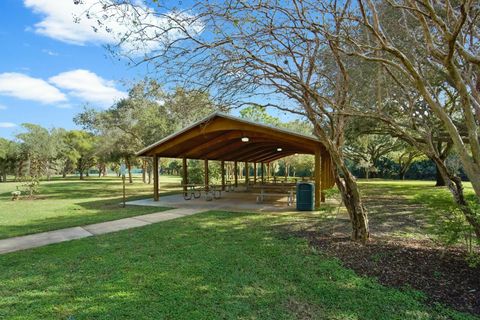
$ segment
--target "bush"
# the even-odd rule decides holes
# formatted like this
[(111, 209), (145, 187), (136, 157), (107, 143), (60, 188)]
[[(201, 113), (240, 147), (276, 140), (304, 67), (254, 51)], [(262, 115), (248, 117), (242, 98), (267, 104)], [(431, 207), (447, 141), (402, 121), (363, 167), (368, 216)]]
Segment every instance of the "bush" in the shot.
[(39, 186), (40, 182), (38, 178), (34, 177), (32, 177), (29, 179), (24, 180), (24, 181), (20, 187), (22, 189), (21, 191), (29, 196), (29, 198), (33, 198), (35, 194), (38, 194), (39, 192)]
[[(459, 244), (463, 245), (467, 253), (466, 259), (470, 266), (475, 267), (480, 263), (480, 239), (476, 237), (473, 227), (468, 223), (462, 210), (458, 207), (453, 207), (447, 211), (437, 213), (432, 216), (432, 231), (440, 242), (446, 246), (451, 246)], [(475, 215), (477, 219), (480, 219), (480, 205), (477, 201), (473, 200), (468, 202), (468, 206)]]

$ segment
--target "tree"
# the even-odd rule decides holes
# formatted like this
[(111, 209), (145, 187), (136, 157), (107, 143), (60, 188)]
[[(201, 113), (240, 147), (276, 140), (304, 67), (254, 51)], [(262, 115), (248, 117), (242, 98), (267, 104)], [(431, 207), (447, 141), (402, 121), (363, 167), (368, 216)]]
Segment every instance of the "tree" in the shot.
[[(451, 153), (452, 145), (451, 141), (438, 141), (436, 147), (439, 153), (439, 159), (445, 161), (450, 153)], [(446, 186), (446, 183), (438, 166), (436, 164), (436, 182), (435, 186), (440, 187)]]
[(7, 174), (12, 173), (14, 170), (15, 164), (17, 160), (18, 146), (15, 142), (2, 138), (0, 138), (0, 182), (7, 182)]
[(378, 172), (377, 168), (380, 159), (399, 149), (400, 147), (399, 143), (393, 138), (387, 135), (365, 134), (361, 135), (350, 133), (349, 140), (346, 144), (344, 150), (347, 158), (356, 163), (365, 170), (365, 175), (368, 180), (370, 173)]
[[(476, 195), (476, 203), (480, 198), (480, 139), (478, 134), (480, 122), (480, 113), (479, 76), (478, 69), (480, 61), (478, 42), (479, 28), (479, 8), (471, 1), (457, 2), (446, 0), (440, 6), (429, 1), (414, 1), (410, 0), (384, 1), (359, 0), (343, 11), (331, 10), (335, 19), (345, 26), (342, 35), (335, 34), (339, 40), (336, 44), (342, 53), (376, 65), (391, 82), (396, 84), (410, 101), (402, 110), (409, 112), (411, 121), (415, 122), (419, 119), (428, 119), (439, 123), (447, 137), (436, 137), (437, 141), (442, 140), (450, 141), (458, 154), (466, 174), (471, 182)], [(477, 237), (480, 238), (480, 219), (465, 199), (461, 179), (446, 166), (436, 145), (427, 136), (418, 141), (414, 135), (403, 133), (404, 139), (423, 152), (434, 161), (453, 197), (466, 219), (474, 229)], [(379, 108), (369, 115), (385, 122), (403, 132), (403, 125), (397, 121), (390, 110), (388, 114)], [(420, 131), (429, 131), (427, 126)], [(398, 23), (403, 27), (398, 29)]]
[[(259, 2), (231, 2), (195, 1), (193, 7), (195, 14), (175, 14), (163, 28), (155, 26), (156, 36), (144, 31), (154, 27), (142, 24), (141, 15), (133, 16), (134, 25), (122, 39), (148, 43), (155, 40), (167, 44), (143, 58), (143, 62), (153, 63), (165, 71), (173, 82), (186, 83), (194, 87), (212, 90), (220, 101), (236, 106), (251, 105), (271, 106), (307, 117), (313, 125), (314, 131), (329, 152), (337, 173), (336, 180), (352, 222), (352, 239), (364, 241), (368, 238), (368, 221), (355, 180), (345, 164), (343, 150), (346, 128), (353, 119), (368, 118), (383, 122), (383, 131), (401, 139), (434, 161), (459, 207), (480, 238), (480, 223), (465, 199), (461, 180), (446, 165), (436, 144), (440, 141), (451, 142), (479, 199), (480, 195), (480, 142), (478, 134), (480, 117), (479, 34), (479, 9), (472, 0), (459, 3), (447, 0), (440, 2), (404, 0), (362, 0), (342, 2), (333, 1), (315, 2), (300, 0), (290, 3), (268, 0)], [(165, 17), (168, 7), (159, 6), (150, 12)], [(145, 6), (127, 0), (126, 4), (145, 10)], [(173, 32), (177, 35), (172, 41), (174, 46), (164, 39)], [(124, 5), (114, 7), (120, 15), (126, 13)], [(365, 79), (373, 79), (373, 85), (365, 86)]]
[[(173, 31), (181, 35), (174, 40), (175, 45), (168, 45), (143, 58), (144, 62), (154, 62), (156, 67), (163, 69), (172, 81), (215, 93), (215, 97), (221, 105), (241, 106), (250, 105), (272, 106), (307, 118), (311, 123), (315, 134), (330, 154), (336, 174), (336, 184), (340, 190), (352, 224), (352, 240), (363, 242), (369, 239), (368, 219), (355, 179), (345, 164), (343, 150), (345, 127), (351, 118), (339, 112), (348, 108), (351, 102), (350, 83), (345, 60), (331, 43), (336, 41), (334, 37), (327, 37), (315, 18), (319, 14), (318, 4), (302, 1), (287, 4), (268, 0), (252, 4), (245, 2), (227, 2), (215, 3), (207, 1), (194, 1), (196, 15), (182, 14), (173, 15), (162, 31), (162, 26), (155, 26), (157, 36), (145, 31), (149, 26), (142, 22), (141, 15), (133, 17), (135, 27), (129, 29), (123, 41), (142, 41), (165, 40), (163, 36)], [(116, 14), (126, 17), (125, 5), (110, 5), (108, 11), (117, 9)], [(160, 4), (151, 14), (166, 17)], [(127, 1), (127, 5), (144, 10), (143, 4)], [(340, 25), (333, 25), (332, 32), (341, 33)], [(269, 99), (272, 94), (278, 99)], [(203, 25), (197, 29), (200, 20)]]
[[(458, 4), (453, 1), (445, 0), (443, 5), (434, 5), (429, 1), (415, 1), (409, 0), (387, 1), (376, 3), (370, 0), (358, 0), (359, 13), (358, 20), (369, 36), (370, 41), (361, 43), (355, 41), (356, 50), (352, 53), (365, 59), (379, 63), (404, 75), (404, 85), (415, 89), (422, 98), (428, 108), (441, 122), (452, 141), (477, 196), (480, 197), (480, 139), (478, 134), (480, 123), (480, 74), (477, 69), (480, 65), (479, 38), (479, 7), (474, 5), (474, 1), (464, 1)], [(447, 100), (441, 96), (445, 91), (437, 90), (436, 81), (428, 73), (433, 71), (444, 78), (444, 84), (458, 99), (456, 106), (456, 112), (453, 116), (441, 101)], [(394, 30), (390, 20), (393, 14), (401, 19), (402, 25), (411, 36), (405, 41), (411, 40), (418, 48), (413, 56), (409, 47), (402, 46), (405, 39), (396, 42), (397, 37), (392, 37)], [(350, 43), (355, 40), (348, 36), (345, 40)], [(457, 125), (458, 116), (462, 121), (462, 126)], [(468, 144), (464, 142), (464, 137), (468, 137)]]
[[(75, 122), (99, 136), (101, 146), (100, 150), (104, 161), (109, 160), (119, 162), (123, 161), (127, 166), (130, 184), (134, 182), (130, 170), (136, 161), (135, 154), (144, 147), (157, 141), (192, 122), (198, 120), (213, 111), (215, 107), (209, 100), (208, 95), (194, 90), (187, 90), (177, 87), (173, 93), (165, 93), (157, 82), (153, 80), (144, 80), (136, 84), (130, 89), (128, 97), (119, 101), (109, 109), (100, 111), (90, 108), (75, 117)], [(152, 165), (147, 160), (143, 160), (141, 164), (144, 171), (149, 170), (148, 175), (150, 178)], [(143, 181), (146, 182), (145, 174)]]
[(95, 163), (96, 145), (96, 140), (95, 136), (91, 134), (84, 131), (77, 130), (73, 130), (66, 133), (64, 141), (67, 147), (68, 158), (72, 160), (75, 164), (75, 169), (79, 174), (80, 180), (84, 180), (84, 173), (90, 169)]
[[(32, 178), (39, 179), (46, 174), (48, 180), (55, 168), (55, 162), (58, 157), (61, 144), (61, 132), (57, 129), (48, 130), (38, 125), (26, 123), (21, 125), (27, 131), (16, 135), (20, 142), (21, 153), (27, 163), (26, 170), (26, 174)], [(24, 169), (20, 165), (19, 170)]]
[(266, 110), (266, 109), (256, 105), (252, 105), (244, 108), (239, 112), (241, 117), (249, 120), (254, 122), (266, 124), (276, 127), (282, 127), (282, 121), (278, 118), (270, 115)]
[(423, 154), (418, 150), (412, 147), (407, 145), (402, 148), (402, 149), (398, 151), (393, 154), (393, 158), (395, 159), (399, 166), (399, 170), (398, 175), (401, 180), (404, 180), (407, 172), (415, 161), (424, 158)]

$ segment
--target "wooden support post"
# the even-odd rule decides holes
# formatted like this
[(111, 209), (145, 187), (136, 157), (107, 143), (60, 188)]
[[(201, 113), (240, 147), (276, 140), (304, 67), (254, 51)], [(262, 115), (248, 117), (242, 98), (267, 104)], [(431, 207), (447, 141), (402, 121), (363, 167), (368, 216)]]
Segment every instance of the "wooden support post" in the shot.
[(254, 184), (256, 184), (257, 178), (257, 164), (255, 161), (253, 165), (254, 169)]
[(245, 161), (245, 182), (246, 186), (248, 186), (249, 176), (249, 170), (248, 163), (249, 162)]
[(238, 187), (238, 165), (237, 161), (234, 161), (234, 177), (235, 187)]
[(269, 181), (270, 177), (270, 172), (271, 174), (270, 169), (270, 162), (268, 162), (267, 165), (267, 182)]
[(225, 191), (225, 161), (222, 160), (221, 163), (221, 179), (222, 191)]
[(154, 201), (159, 201), (159, 159), (158, 155), (154, 155), (153, 158), (153, 171), (154, 193)]
[(187, 190), (188, 178), (188, 169), (187, 160), (184, 156), (183, 161), (183, 180), (182, 182), (184, 186), (183, 187), (184, 192), (188, 191)]
[(321, 191), (321, 153), (320, 149), (316, 149), (315, 152), (315, 163), (314, 167), (315, 181), (315, 208), (319, 208), (320, 206), (322, 189)]
[(263, 162), (261, 164), (261, 181), (263, 185), (265, 181), (264, 180), (264, 174), (265, 166)]
[(205, 186), (205, 190), (208, 191), (209, 189), (209, 172), (208, 163), (208, 159), (205, 159), (204, 162), (204, 168)]

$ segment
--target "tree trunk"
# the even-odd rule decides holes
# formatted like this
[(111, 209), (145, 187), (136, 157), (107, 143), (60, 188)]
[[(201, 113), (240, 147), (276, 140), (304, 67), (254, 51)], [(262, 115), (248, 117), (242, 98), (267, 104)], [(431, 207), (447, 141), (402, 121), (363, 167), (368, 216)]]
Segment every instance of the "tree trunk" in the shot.
[(133, 183), (133, 181), (131, 171), (131, 163), (129, 158), (127, 156), (125, 159), (128, 171), (129, 183)]
[[(330, 155), (335, 168), (335, 178), (336, 184), (341, 193), (343, 202), (349, 214), (352, 229), (351, 240), (365, 244), (369, 240), (370, 236), (368, 221), (368, 214), (362, 202), (359, 189), (355, 179), (345, 164), (344, 160), (337, 148), (329, 150)], [(339, 176), (342, 175), (343, 179)]]
[(438, 165), (436, 165), (436, 182), (435, 187), (439, 187), (446, 186), (446, 184), (445, 180), (442, 175), (438, 167)]
[(344, 204), (349, 214), (352, 228), (352, 232), (351, 237), (353, 241), (360, 242), (364, 244), (367, 242), (370, 236), (368, 222), (368, 216), (366, 210), (363, 205), (357, 184), (353, 176), (343, 164), (341, 170), (344, 177), (342, 180), (338, 174), (335, 175), (336, 183), (341, 193)]
[(144, 160), (142, 160), (142, 179), (143, 183), (146, 183), (146, 161)]
[(23, 176), (23, 167), (24, 163), (23, 159), (19, 162), (16, 172), (15, 181), (16, 181)]
[(83, 180), (84, 178), (84, 171), (83, 164), (84, 166), (82, 159), (80, 159), (82, 158), (78, 159), (77, 164), (77, 169), (79, 172), (80, 176), (80, 180)]
[(464, 196), (462, 180), (457, 176), (451, 173), (445, 165), (443, 160), (439, 158), (440, 159), (433, 159), (437, 166), (441, 174), (446, 185), (453, 196), (455, 202), (464, 215), (467, 221), (473, 228), (477, 239), (480, 240), (480, 221), (476, 214), (468, 204)]

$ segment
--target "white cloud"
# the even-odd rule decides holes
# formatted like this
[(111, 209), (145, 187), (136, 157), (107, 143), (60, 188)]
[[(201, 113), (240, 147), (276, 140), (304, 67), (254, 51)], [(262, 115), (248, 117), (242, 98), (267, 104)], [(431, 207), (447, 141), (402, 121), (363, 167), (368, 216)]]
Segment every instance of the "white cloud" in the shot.
[(12, 128), (17, 126), (16, 124), (9, 122), (0, 122), (0, 128)]
[[(134, 55), (140, 55), (160, 49), (167, 43), (180, 36), (179, 31), (171, 30), (171, 23), (165, 15), (160, 16), (154, 10), (139, 3), (134, 4), (135, 8), (131, 5), (113, 6), (104, 10), (101, 3), (109, 3), (110, 0), (101, 1), (95, 0), (84, 0), (79, 4), (75, 5), (73, 0), (24, 0), (24, 5), (42, 17), (41, 21), (35, 24), (32, 28), (28, 26), (27, 31), (32, 30), (37, 33), (63, 42), (79, 45), (91, 44), (110, 44), (115, 45), (121, 42), (120, 48), (125, 53), (127, 52)], [(188, 24), (191, 32), (200, 32), (204, 29), (201, 23), (191, 20)], [(176, 13), (170, 12), (169, 16), (177, 15), (183, 18), (193, 18), (193, 16), (183, 13)], [(141, 41), (146, 39), (155, 39), (151, 40)]]
[[(152, 9), (139, 4), (135, 4), (135, 11), (131, 5), (115, 6), (104, 10), (99, 0), (84, 0), (76, 6), (72, 0), (24, 0), (24, 5), (38, 14), (42, 16), (42, 20), (33, 26), (33, 30), (37, 33), (63, 42), (79, 45), (84, 45), (88, 43), (99, 44), (118, 44), (122, 38), (121, 51), (136, 55), (148, 53), (162, 48), (168, 42), (181, 36), (178, 31), (168, 30), (171, 26), (168, 17), (160, 16)], [(190, 28), (192, 32), (202, 32), (203, 26), (199, 22), (192, 22)], [(137, 41), (141, 39), (156, 39), (148, 41)], [(183, 13), (181, 17), (191, 17)], [(85, 15), (88, 10), (89, 18)], [(127, 34), (128, 41), (124, 41)], [(177, 13), (168, 13), (172, 16)], [(105, 4), (111, 0), (105, 0)]]
[(10, 96), (21, 99), (35, 101), (46, 104), (66, 101), (67, 97), (59, 90), (42, 79), (30, 77), (30, 76), (20, 73), (2, 73), (0, 76), (0, 95)]
[(126, 93), (117, 89), (113, 81), (109, 81), (88, 70), (79, 69), (65, 72), (49, 78), (49, 82), (60, 88), (68, 91), (68, 94), (89, 102), (101, 104), (101, 106), (106, 107), (110, 106), (115, 101), (127, 97)]

